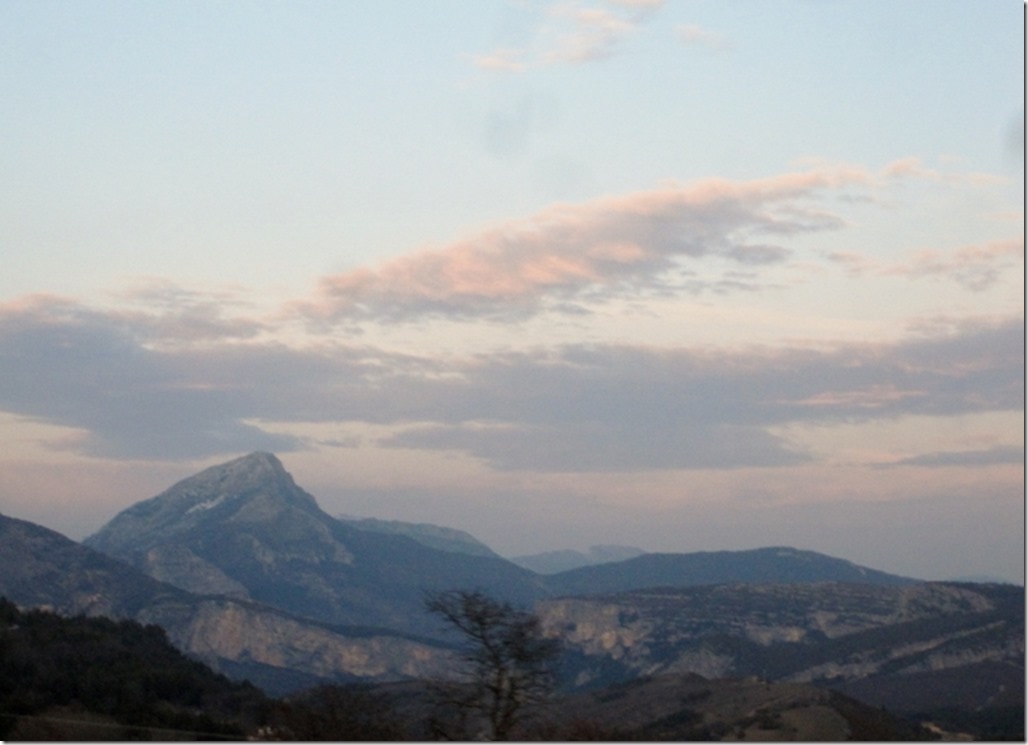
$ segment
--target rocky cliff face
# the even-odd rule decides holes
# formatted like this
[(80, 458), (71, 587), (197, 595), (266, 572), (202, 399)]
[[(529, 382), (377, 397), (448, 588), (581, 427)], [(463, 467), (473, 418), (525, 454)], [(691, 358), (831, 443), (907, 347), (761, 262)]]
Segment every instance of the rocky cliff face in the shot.
[(246, 604), (224, 599), (203, 599), (186, 613), (180, 608), (166, 606), (147, 609), (138, 615), (138, 621), (164, 626), (173, 644), (217, 669), (223, 669), (225, 662), (236, 663), (235, 668), (249, 664), (287, 671), (301, 671), (306, 675), (324, 679), (397, 680), (407, 678), (435, 678), (444, 676), (450, 657), (447, 649), (426, 641), (418, 641), (384, 631), (348, 631), (318, 625), (253, 604)]
[[(231, 597), (198, 596), (154, 579), (124, 563), (101, 554), (38, 525), (0, 516), (0, 594), (20, 606), (45, 609), (68, 615), (99, 615), (161, 625), (175, 646), (215, 667), (281, 692), (280, 679), (314, 683), (319, 680), (397, 680), (412, 677), (436, 677), (446, 671), (449, 649), (426, 640), (414, 640), (386, 630), (333, 628), (271, 608)], [(195, 569), (195, 562), (185, 558), (184, 565)], [(216, 574), (210, 583), (217, 586), (222, 581)]]
[(168, 545), (213, 521), (230, 521), (238, 523), (269, 522), (288, 514), (316, 513), (319, 509), (313, 497), (298, 487), (277, 458), (269, 453), (258, 452), (205, 470), (174, 485), (157, 496), (138, 503), (121, 512), (98, 532), (84, 541), (85, 545), (108, 554), (125, 558), (136, 564), (139, 560), (139, 555), (155, 545)]
[(575, 655), (574, 684), (582, 687), (645, 675), (694, 672), (709, 677), (757, 675), (768, 679), (802, 681), (850, 680), (878, 675), (948, 669), (990, 660), (1024, 665), (1023, 589), (1014, 587), (935, 584), (880, 586), (827, 583), (804, 585), (735, 585), (633, 592), (599, 598), (576, 598), (544, 601), (537, 607), (547, 634), (562, 638)]

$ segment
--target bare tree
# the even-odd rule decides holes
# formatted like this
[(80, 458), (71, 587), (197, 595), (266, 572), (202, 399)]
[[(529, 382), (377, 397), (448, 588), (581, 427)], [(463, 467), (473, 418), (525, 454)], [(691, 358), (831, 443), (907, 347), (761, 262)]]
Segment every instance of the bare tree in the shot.
[[(442, 618), (462, 635), (460, 683), (443, 688), (445, 703), (456, 708), (459, 721), (465, 730), (459, 737), (482, 735), (493, 740), (505, 740), (530, 706), (544, 701), (552, 691), (554, 682), (553, 666), (559, 652), (559, 643), (542, 635), (539, 619), (535, 615), (495, 600), (480, 591), (453, 590), (448, 592), (428, 595), (425, 602), (428, 610)], [(465, 729), (476, 724), (485, 726), (485, 732), (469, 733)]]

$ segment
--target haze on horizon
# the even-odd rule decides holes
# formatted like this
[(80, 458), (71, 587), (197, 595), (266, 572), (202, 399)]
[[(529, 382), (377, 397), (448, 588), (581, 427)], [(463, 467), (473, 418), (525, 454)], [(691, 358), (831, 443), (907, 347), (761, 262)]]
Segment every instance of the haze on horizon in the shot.
[(8, 113), (0, 123), (0, 433), (0, 511), (82, 539), (125, 508), (210, 465), (256, 450), (273, 451), (327, 512), (443, 525), (468, 531), (504, 556), (611, 543), (680, 552), (789, 545), (928, 580), (983, 575), (1024, 582), (1024, 5), (1013, 0), (876, 2), (593, 0), (522, 1), (161, 3), (9, 1), (0, 6), (0, 88)]

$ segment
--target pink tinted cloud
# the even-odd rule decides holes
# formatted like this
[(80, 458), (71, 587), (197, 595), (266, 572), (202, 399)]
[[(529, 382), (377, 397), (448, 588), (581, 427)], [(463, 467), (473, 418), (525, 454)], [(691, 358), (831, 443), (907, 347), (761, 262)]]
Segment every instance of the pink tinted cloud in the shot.
[(689, 185), (673, 184), (652, 190), (576, 204), (555, 204), (527, 218), (499, 223), (446, 246), (419, 251), (373, 267), (365, 267), (323, 279), (318, 297), (299, 306), (300, 313), (326, 321), (360, 317), (409, 318), (425, 314), (460, 316), (498, 316), (530, 314), (544, 309), (549, 301), (565, 300), (597, 290), (609, 293), (658, 289), (679, 261), (718, 257), (749, 266), (780, 262), (789, 252), (772, 241), (791, 234), (835, 228), (842, 223), (837, 217), (809, 205), (819, 192), (865, 183), (868, 176), (858, 169), (839, 168), (809, 171), (744, 182), (712, 180)]
[(570, 28), (559, 36), (554, 46), (542, 56), (543, 61), (548, 64), (563, 62), (576, 64), (596, 59), (604, 59), (613, 55), (626, 37), (635, 29), (638, 21), (626, 19), (605, 9), (595, 8), (565, 7), (559, 6), (553, 14), (567, 18)]
[(474, 56), (473, 63), (477, 68), (493, 71), (520, 72), (527, 69), (526, 54), (525, 50), (516, 48), (503, 48), (494, 50), (488, 53)]

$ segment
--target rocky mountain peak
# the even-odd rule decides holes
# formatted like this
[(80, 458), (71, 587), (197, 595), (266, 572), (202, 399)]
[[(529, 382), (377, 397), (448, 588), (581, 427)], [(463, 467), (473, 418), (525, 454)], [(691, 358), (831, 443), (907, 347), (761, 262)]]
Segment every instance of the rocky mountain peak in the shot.
[(212, 524), (228, 520), (265, 521), (292, 510), (308, 513), (320, 511), (314, 498), (298, 486), (275, 455), (265, 452), (255, 452), (231, 461), (208, 468), (175, 484), (161, 494), (125, 509), (98, 532), (85, 541), (86, 545), (117, 555), (123, 555), (139, 548), (164, 543), (203, 524)]

